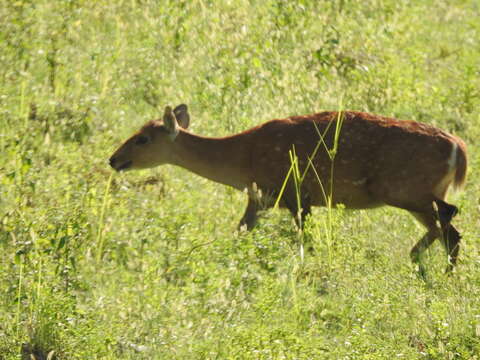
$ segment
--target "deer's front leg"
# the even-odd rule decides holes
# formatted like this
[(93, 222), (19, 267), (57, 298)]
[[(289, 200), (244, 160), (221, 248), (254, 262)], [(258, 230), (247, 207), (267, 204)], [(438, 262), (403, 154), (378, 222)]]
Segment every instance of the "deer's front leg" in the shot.
[(262, 191), (254, 181), (248, 189), (248, 202), (247, 207), (239, 225), (239, 229), (246, 227), (247, 230), (251, 230), (255, 227), (258, 217), (258, 212), (272, 207), (277, 197), (273, 196), (274, 192), (268, 191)]
[(253, 229), (257, 222), (258, 217), (257, 213), (259, 209), (259, 204), (257, 200), (249, 196), (248, 201), (247, 207), (238, 227), (239, 229), (243, 229), (245, 226), (247, 231)]

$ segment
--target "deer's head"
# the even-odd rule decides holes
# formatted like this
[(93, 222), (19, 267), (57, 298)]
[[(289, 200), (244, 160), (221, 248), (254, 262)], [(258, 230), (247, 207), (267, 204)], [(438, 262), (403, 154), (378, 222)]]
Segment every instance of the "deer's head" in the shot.
[(109, 163), (115, 170), (120, 171), (131, 169), (141, 169), (154, 167), (168, 162), (171, 157), (172, 150), (172, 146), (181, 128), (187, 129), (189, 124), (189, 116), (187, 106), (182, 104), (173, 109), (167, 105), (162, 120), (155, 120), (147, 123), (136, 133), (124, 142), (114, 153), (110, 158)]

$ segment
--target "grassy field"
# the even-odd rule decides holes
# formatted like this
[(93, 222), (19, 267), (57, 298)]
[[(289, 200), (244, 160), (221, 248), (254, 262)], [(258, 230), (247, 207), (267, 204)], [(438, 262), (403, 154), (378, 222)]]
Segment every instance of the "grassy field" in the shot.
[[(0, 359), (70, 359), (480, 359), (480, 330), (479, 153), (476, 145), (480, 135), (480, 8), (477, 1), (322, 0), (284, 1), (209, 0), (187, 1), (85, 1), (19, 0), (0, 3), (0, 317)], [(246, 195), (171, 166), (113, 175), (106, 161), (118, 145), (147, 120), (160, 117), (164, 105), (189, 104), (192, 132), (213, 136), (231, 134), (270, 119), (329, 110), (346, 109), (364, 111), (434, 124), (463, 138), (469, 147), (468, 179), (464, 191), (450, 195), (450, 201), (461, 209), (454, 222), (463, 235), (460, 265), (451, 277), (444, 274), (446, 259), (440, 244), (434, 244), (425, 257), (426, 277), (420, 278), (407, 253), (425, 231), (407, 212), (391, 208), (366, 211), (315, 209), (305, 231), (315, 250), (301, 259), (296, 242), (298, 236), (289, 213), (278, 209), (266, 213), (253, 233), (239, 233), (235, 230), (246, 203)]]

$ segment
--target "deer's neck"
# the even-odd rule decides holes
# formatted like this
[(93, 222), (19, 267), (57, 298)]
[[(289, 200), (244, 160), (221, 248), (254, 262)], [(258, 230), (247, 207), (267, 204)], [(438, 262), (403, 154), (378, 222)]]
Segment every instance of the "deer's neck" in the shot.
[(182, 167), (199, 175), (208, 179), (242, 190), (249, 185), (250, 179), (250, 146), (246, 135), (240, 134), (229, 137), (221, 138), (210, 138), (196, 135), (181, 130), (174, 142), (172, 154), (172, 164)]

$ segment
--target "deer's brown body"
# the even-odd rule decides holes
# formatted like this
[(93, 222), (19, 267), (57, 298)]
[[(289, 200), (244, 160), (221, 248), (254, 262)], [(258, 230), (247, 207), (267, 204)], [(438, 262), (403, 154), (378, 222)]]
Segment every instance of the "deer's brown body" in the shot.
[[(323, 206), (330, 191), (332, 204), (344, 204), (346, 208), (363, 209), (389, 205), (410, 211), (429, 231), (413, 248), (411, 254), (414, 261), (436, 238), (440, 237), (450, 257), (451, 264), (455, 264), (458, 255), (460, 235), (450, 222), (457, 209), (444, 201), (449, 186), (459, 187), (465, 180), (467, 161), (465, 144), (461, 139), (429, 125), (411, 121), (404, 121), (358, 112), (327, 112), (270, 121), (238, 134), (221, 138), (206, 138), (187, 132), (189, 117), (185, 104), (173, 110), (167, 107), (163, 121), (149, 122), (121, 146), (109, 160), (116, 170), (151, 167), (167, 163), (178, 165), (206, 178), (242, 190), (248, 189), (249, 199), (246, 211), (240, 223), (250, 229), (255, 225), (258, 211), (272, 206), (276, 198), (281, 195), (281, 204), (290, 209), (300, 227), (311, 206)], [(299, 172), (305, 175), (299, 186), (290, 175), (283, 191), (281, 189), (292, 166), (292, 154), (297, 159)]]

